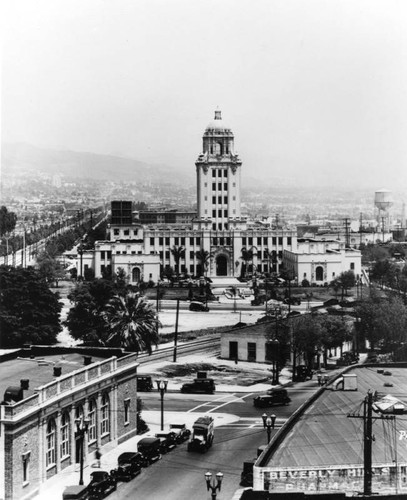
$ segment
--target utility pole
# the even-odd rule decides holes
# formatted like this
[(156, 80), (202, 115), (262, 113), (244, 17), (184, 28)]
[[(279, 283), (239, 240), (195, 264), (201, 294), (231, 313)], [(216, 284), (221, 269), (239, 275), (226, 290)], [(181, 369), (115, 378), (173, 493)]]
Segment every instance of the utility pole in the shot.
[(360, 220), (359, 218), (360, 222), (359, 226), (360, 240), (360, 246), (362, 243), (362, 233), (363, 219), (363, 215), (361, 211), (360, 216)]
[(344, 220), (345, 230), (345, 235), (346, 247), (349, 248), (350, 246), (349, 226), (350, 219), (347, 217), (342, 220)]
[[(355, 414), (348, 414), (347, 418), (354, 418), (363, 419), (364, 423), (363, 428), (364, 432), (363, 436), (364, 450), (364, 489), (363, 494), (366, 496), (372, 496), (372, 444), (375, 439), (373, 433), (373, 401), (374, 397), (370, 390), (364, 400), (364, 405), (363, 416)], [(394, 420), (395, 416), (385, 416), (383, 415), (378, 417), (376, 415), (374, 418), (378, 420)]]
[(176, 362), (177, 360), (177, 351), (178, 331), (178, 325), (179, 313), (180, 299), (177, 299), (176, 318), (175, 332), (174, 339), (174, 345), (173, 362)]

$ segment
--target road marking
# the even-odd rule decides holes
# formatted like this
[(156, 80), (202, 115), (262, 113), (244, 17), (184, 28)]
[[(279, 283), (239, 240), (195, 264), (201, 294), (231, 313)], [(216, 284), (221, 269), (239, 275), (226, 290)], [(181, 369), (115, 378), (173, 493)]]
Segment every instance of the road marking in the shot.
[[(213, 406), (213, 408), (212, 409), (208, 411), (208, 413), (224, 406), (231, 403), (238, 402), (240, 403), (243, 402), (241, 397), (234, 396), (233, 394), (227, 394), (213, 400), (205, 402), (187, 411), (187, 413), (190, 413), (195, 412), (200, 409), (204, 407)], [(221, 403), (223, 404), (217, 404), (217, 402)], [(227, 399), (226, 401), (224, 400)]]

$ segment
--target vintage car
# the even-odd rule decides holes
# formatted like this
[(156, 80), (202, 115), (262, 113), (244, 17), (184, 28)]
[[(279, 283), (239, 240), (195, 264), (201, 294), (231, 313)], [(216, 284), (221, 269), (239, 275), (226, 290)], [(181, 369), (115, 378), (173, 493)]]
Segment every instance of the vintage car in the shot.
[(86, 485), (71, 485), (73, 486), (68, 486), (64, 489), (62, 498), (64, 499), (62, 500), (88, 500), (88, 486)]
[(189, 306), (189, 310), (192, 311), (208, 312), (209, 311), (209, 307), (203, 303), (199, 301), (191, 301)]
[(170, 431), (171, 432), (160, 432), (155, 434), (156, 437), (160, 439), (161, 443), (161, 452), (164, 454), (172, 450), (176, 447), (177, 444), (176, 435), (175, 433)]
[(99, 470), (91, 473), (90, 478), (92, 479), (88, 485), (89, 500), (99, 500), (103, 498), (112, 492), (116, 490), (117, 486), (117, 480), (114, 476), (105, 471)]
[(153, 385), (152, 376), (138, 375), (136, 376), (137, 382), (137, 390), (141, 392), (147, 392), (152, 391), (154, 387)]
[(120, 454), (118, 458), (118, 465), (117, 469), (112, 470), (111, 473), (117, 480), (124, 481), (129, 481), (138, 475), (141, 471), (142, 467), (147, 465), (147, 461), (141, 453), (137, 452), (125, 452)]
[(253, 398), (253, 403), (255, 407), (268, 407), (274, 405), (285, 405), (291, 402), (286, 389), (270, 389), (267, 394), (259, 395)]
[(176, 440), (178, 444), (182, 443), (189, 439), (191, 432), (189, 429), (187, 429), (185, 424), (172, 423), (169, 427), (171, 431), (175, 433), (176, 437)]
[(147, 437), (141, 439), (138, 443), (138, 450), (143, 456), (148, 464), (149, 465), (161, 459), (162, 454), (161, 447), (161, 442), (160, 438), (152, 437)]
[(181, 388), (181, 392), (186, 393), (208, 393), (213, 394), (215, 390), (215, 384), (213, 379), (209, 378), (197, 378), (192, 382), (183, 384)]

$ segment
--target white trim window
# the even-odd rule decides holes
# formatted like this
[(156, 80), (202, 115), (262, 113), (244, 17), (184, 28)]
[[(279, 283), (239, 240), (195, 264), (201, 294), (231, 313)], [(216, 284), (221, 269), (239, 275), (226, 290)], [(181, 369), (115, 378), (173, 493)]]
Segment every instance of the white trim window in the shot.
[(56, 461), (56, 428), (55, 421), (52, 417), (47, 423), (46, 438), (46, 467), (48, 468), (55, 465)]
[(60, 451), (61, 459), (67, 458), (70, 454), (70, 441), (69, 439), (70, 433), (69, 416), (67, 412), (63, 412), (61, 419), (60, 438)]
[(102, 436), (108, 434), (110, 431), (109, 410), (110, 408), (109, 398), (107, 394), (103, 394), (102, 396), (101, 411), (101, 434)]
[(96, 417), (96, 402), (93, 398), (89, 402), (89, 413), (88, 411), (89, 426), (88, 431), (89, 443), (95, 442), (97, 438)]

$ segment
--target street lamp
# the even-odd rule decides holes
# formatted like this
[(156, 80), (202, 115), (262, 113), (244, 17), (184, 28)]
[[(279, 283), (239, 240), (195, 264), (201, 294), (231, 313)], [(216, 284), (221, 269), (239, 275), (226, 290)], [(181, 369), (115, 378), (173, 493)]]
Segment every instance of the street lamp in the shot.
[(80, 459), (80, 475), (79, 486), (84, 484), (83, 478), (84, 456), (84, 437), (88, 430), (89, 425), (90, 421), (88, 418), (84, 419), (81, 417), (75, 419), (75, 421), (77, 428), (75, 435), (78, 438), (77, 441), (79, 445)]
[(275, 426), (276, 416), (275, 414), (267, 415), (265, 412), (262, 416), (263, 423), (263, 427), (267, 430), (267, 434), (268, 442), (269, 444), (271, 437), (271, 431)]
[[(270, 343), (273, 347), (272, 351), (273, 355), (272, 354), (273, 368), (273, 372), (271, 385), (278, 385), (279, 383), (278, 361), (279, 353), (279, 343), (278, 339), (275, 338), (270, 341)], [(276, 326), (277, 324), (278, 319), (276, 317)]]
[(216, 500), (217, 495), (217, 491), (220, 491), (223, 478), (223, 473), (219, 472), (216, 475), (216, 484), (214, 480), (212, 482), (212, 473), (208, 471), (208, 472), (205, 473), (205, 478), (207, 486), (207, 490), (211, 492), (211, 496), (212, 500)]
[(83, 255), (84, 251), (83, 246), (83, 242), (82, 242), (78, 245), (77, 250), (77, 252), (80, 256), (80, 276), (79, 276), (82, 280), (83, 274)]
[(161, 398), (161, 431), (165, 430), (164, 429), (164, 395), (167, 390), (168, 380), (157, 380), (156, 382), (158, 391), (159, 391)]

